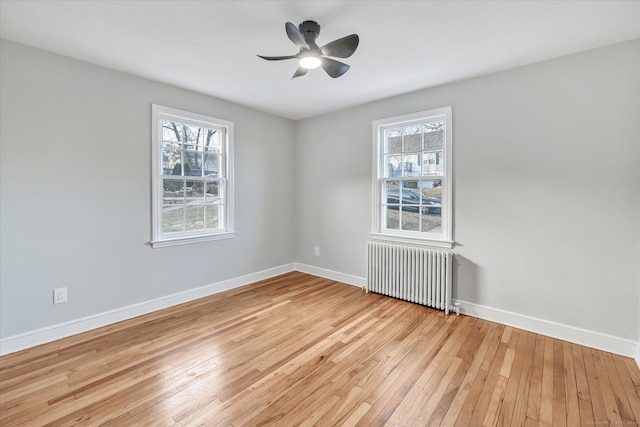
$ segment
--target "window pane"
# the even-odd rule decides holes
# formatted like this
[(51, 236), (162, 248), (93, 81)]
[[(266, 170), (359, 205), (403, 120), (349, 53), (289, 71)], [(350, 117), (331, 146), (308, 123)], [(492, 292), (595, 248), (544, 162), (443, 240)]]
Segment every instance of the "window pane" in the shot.
[(442, 200), (442, 180), (421, 180), (420, 185), (422, 196), (422, 232), (441, 232)]
[[(400, 205), (400, 190), (399, 181), (387, 181), (385, 187), (385, 195), (387, 204)], [(397, 206), (396, 209), (400, 209)]]
[(206, 204), (206, 228), (210, 230), (213, 229), (217, 229), (221, 228), (221, 220), (220, 222), (222, 205), (218, 204)]
[(415, 128), (415, 133), (404, 135), (404, 152), (416, 152), (422, 150), (422, 134), (419, 128)]
[(388, 206), (383, 209), (386, 211), (386, 228), (391, 229), (399, 229), (399, 224), (400, 212), (398, 206)]
[[(420, 204), (420, 181), (416, 180), (407, 180), (402, 182), (402, 204), (409, 204), (411, 205)], [(415, 207), (412, 207), (412, 211), (416, 209)]]
[[(162, 154), (162, 175), (174, 175), (174, 168), (181, 163), (181, 154), (180, 150), (169, 148), (171, 147), (163, 147)], [(177, 175), (180, 175), (179, 170)]]
[(185, 164), (184, 173), (185, 176), (201, 176), (202, 154), (203, 153), (190, 150), (185, 150), (183, 154), (184, 164)]
[(399, 155), (389, 155), (385, 157), (386, 173), (386, 177), (396, 177), (401, 176), (402, 172), (401, 167), (401, 161), (402, 157)]
[(198, 198), (202, 199), (204, 197), (204, 193), (205, 183), (202, 181), (187, 181), (187, 186), (185, 189), (185, 194), (187, 198)]
[(401, 130), (397, 129), (390, 129), (385, 131), (385, 139), (386, 143), (384, 149), (384, 153), (400, 153), (402, 150), (402, 134)]
[(185, 124), (183, 128), (185, 133), (184, 138), (184, 144), (193, 146), (196, 145), (202, 146), (202, 144), (200, 136), (202, 132), (202, 128), (193, 125), (189, 125)]
[(424, 149), (430, 151), (443, 150), (444, 146), (443, 142), (444, 140), (444, 122), (436, 122), (436, 123), (425, 124), (425, 135), (424, 133), (425, 144)]
[(211, 176), (216, 177), (220, 176), (219, 173), (220, 156), (216, 154), (206, 153), (204, 155), (204, 176)]
[(207, 181), (205, 185), (206, 185), (206, 193), (205, 195), (207, 203), (214, 203), (212, 202), (220, 203), (220, 183), (217, 181)]
[(430, 152), (424, 152), (422, 160), (422, 175), (443, 175), (443, 151), (432, 151)]
[(204, 198), (187, 198), (186, 201), (185, 213), (186, 227), (187, 231), (204, 230)]
[(428, 180), (426, 179), (420, 182), (421, 191), (423, 195), (429, 199), (422, 202), (427, 204), (441, 203), (442, 195), (442, 181), (439, 179)]
[(222, 138), (223, 132), (219, 130), (207, 129), (206, 128), (205, 133), (204, 143), (205, 151), (208, 152), (220, 153), (222, 148)]
[(421, 216), (419, 212), (410, 211), (406, 209), (403, 209), (402, 214), (402, 230), (413, 231), (420, 231), (420, 218)]
[(421, 169), (419, 165), (419, 154), (411, 154), (402, 156), (403, 160), (402, 166), (403, 172), (403, 176), (415, 176), (420, 175)]
[(422, 214), (422, 232), (434, 232), (440, 233), (442, 232), (441, 225), (441, 211), (438, 210), (438, 213), (432, 213), (432, 210)]
[(174, 122), (168, 121), (162, 121), (162, 137), (163, 141), (172, 141), (177, 142), (182, 141), (182, 124)]
[(163, 205), (172, 204), (183, 204), (184, 192), (184, 179), (175, 180), (167, 179), (163, 179)]
[(195, 158), (195, 162), (192, 162), (192, 176), (196, 176), (200, 177), (203, 176), (203, 153), (201, 152), (197, 152)]
[(163, 216), (162, 221), (163, 227), (163, 233), (169, 233), (184, 232), (184, 205), (164, 205), (163, 208)]

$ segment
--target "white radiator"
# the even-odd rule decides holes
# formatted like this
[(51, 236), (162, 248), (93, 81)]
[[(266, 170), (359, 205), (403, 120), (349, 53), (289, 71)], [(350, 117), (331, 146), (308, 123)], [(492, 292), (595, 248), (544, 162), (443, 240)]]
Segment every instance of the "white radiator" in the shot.
[(403, 246), (374, 242), (367, 242), (367, 274), (366, 291), (377, 293), (443, 310), (448, 314), (451, 307), (452, 266), (453, 256), (452, 252)]

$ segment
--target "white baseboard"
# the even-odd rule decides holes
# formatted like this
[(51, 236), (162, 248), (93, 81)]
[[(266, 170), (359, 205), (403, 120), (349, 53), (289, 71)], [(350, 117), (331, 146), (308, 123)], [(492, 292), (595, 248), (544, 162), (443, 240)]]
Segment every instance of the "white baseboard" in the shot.
[(330, 270), (301, 263), (294, 263), (295, 270), (309, 274), (332, 280), (355, 286), (364, 288), (367, 279), (360, 277), (351, 275)]
[(551, 337), (624, 356), (634, 358), (640, 367), (640, 343), (619, 337), (554, 322), (477, 304), (458, 300), (461, 310), (461, 314), (472, 316)]
[(0, 355), (7, 354), (101, 327), (183, 303), (249, 284), (295, 270), (294, 263), (268, 269), (231, 279), (139, 303), (58, 324), (5, 338), (0, 340)]

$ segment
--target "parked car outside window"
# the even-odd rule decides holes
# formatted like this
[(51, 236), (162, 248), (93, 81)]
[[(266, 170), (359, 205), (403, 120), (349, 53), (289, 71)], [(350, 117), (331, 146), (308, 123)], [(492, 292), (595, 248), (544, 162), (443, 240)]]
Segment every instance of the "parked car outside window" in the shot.
[(419, 191), (408, 188), (402, 188), (402, 201), (400, 201), (400, 188), (392, 188), (387, 190), (387, 203), (391, 209), (400, 209), (401, 205), (403, 211), (407, 211), (427, 213), (437, 214), (441, 214), (441, 200), (437, 198), (421, 195)]

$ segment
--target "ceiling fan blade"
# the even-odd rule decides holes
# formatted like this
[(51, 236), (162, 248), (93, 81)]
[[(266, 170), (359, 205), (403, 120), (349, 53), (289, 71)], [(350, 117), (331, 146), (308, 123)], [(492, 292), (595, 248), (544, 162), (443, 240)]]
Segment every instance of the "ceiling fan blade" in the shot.
[(321, 61), (321, 65), (323, 69), (327, 72), (327, 74), (333, 78), (339, 77), (348, 71), (350, 66), (341, 62), (328, 58), (323, 57)]
[(294, 59), (298, 57), (296, 55), (282, 56), (268, 56), (256, 55), (259, 57), (263, 59), (271, 61), (279, 60)]
[(305, 75), (308, 71), (308, 69), (301, 67), (299, 67), (296, 71), (292, 77), (292, 79)]
[(325, 45), (321, 47), (321, 50), (324, 55), (343, 58), (347, 58), (353, 54), (357, 48), (359, 43), (359, 36), (356, 34), (351, 34), (351, 35), (341, 38)]
[(300, 31), (295, 25), (288, 21), (285, 25), (286, 32), (290, 40), (297, 46), (301, 49), (309, 49), (309, 47)]

